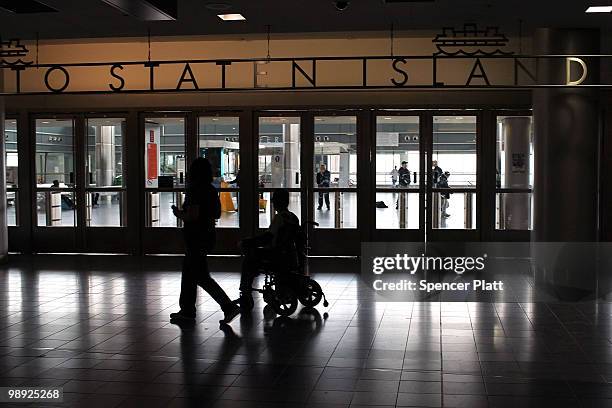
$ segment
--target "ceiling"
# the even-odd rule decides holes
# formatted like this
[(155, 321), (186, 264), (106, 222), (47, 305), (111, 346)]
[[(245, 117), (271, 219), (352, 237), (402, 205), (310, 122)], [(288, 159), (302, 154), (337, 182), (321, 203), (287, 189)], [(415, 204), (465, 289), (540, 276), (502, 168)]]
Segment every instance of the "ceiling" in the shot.
[(442, 0), (388, 4), (381, 0), (352, 0), (345, 11), (337, 11), (332, 0), (217, 0), (213, 2), (228, 4), (227, 13), (241, 13), (247, 18), (246, 22), (223, 22), (215, 15), (219, 12), (207, 8), (209, 0), (178, 0), (178, 17), (176, 21), (156, 21), (146, 22), (122, 13), (102, 0), (37, 0), (60, 11), (52, 13), (14, 14), (0, 9), (0, 34), (5, 38), (35, 39), (37, 31), (41, 39), (52, 39), (139, 36), (145, 35), (149, 27), (153, 36), (188, 35), (215, 35), (264, 33), (269, 24), (273, 33), (385, 31), (393, 24), (397, 30), (427, 29), (436, 30), (444, 26), (461, 26), (467, 22), (474, 22), (480, 25), (499, 25), (507, 35), (517, 35), (521, 19), (525, 32), (535, 26), (578, 27), (608, 27), (612, 22), (612, 14), (584, 14), (586, 6), (611, 3), (605, 0), (536, 0)]

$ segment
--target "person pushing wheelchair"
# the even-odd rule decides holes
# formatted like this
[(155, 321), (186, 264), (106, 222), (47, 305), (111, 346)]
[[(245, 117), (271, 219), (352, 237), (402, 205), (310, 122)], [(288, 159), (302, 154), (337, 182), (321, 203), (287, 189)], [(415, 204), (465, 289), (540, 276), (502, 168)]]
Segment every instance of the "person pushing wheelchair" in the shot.
[(289, 201), (289, 192), (285, 189), (279, 189), (274, 192), (271, 200), (276, 213), (267, 231), (262, 234), (241, 241), (241, 248), (244, 255), (242, 265), (240, 287), (240, 297), (235, 302), (240, 305), (243, 311), (249, 311), (253, 308), (252, 286), (255, 278), (264, 265), (271, 270), (298, 270), (302, 264), (300, 247), (300, 225), (298, 217), (288, 209)]

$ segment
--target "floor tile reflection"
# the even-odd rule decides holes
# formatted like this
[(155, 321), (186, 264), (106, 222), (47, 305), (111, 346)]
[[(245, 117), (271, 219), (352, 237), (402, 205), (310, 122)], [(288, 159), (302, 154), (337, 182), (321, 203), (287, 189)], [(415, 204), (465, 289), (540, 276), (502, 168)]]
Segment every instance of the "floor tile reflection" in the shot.
[[(199, 292), (197, 325), (170, 325), (167, 314), (177, 309), (179, 282), (178, 259), (40, 257), (20, 257), (0, 269), (0, 386), (61, 386), (64, 390), (64, 406), (91, 407), (381, 407), (612, 407), (612, 302), (567, 302), (533, 297), (529, 277), (518, 273), (509, 279), (510, 294), (490, 302), (377, 302), (355, 272), (358, 264), (341, 267), (348, 270), (336, 273), (320, 272), (315, 275), (330, 300), (330, 308), (302, 309), (289, 318), (272, 317), (259, 297), (252, 316), (239, 318), (228, 327), (219, 328), (220, 310), (206, 294)], [(237, 260), (214, 265), (215, 277), (230, 294), (238, 294)]]

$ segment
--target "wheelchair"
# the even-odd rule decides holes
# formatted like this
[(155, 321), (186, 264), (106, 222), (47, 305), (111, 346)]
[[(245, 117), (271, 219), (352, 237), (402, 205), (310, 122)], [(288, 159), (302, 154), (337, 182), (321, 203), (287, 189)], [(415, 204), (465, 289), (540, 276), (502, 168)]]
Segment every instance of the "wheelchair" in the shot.
[[(259, 265), (259, 274), (264, 274), (264, 285), (260, 288), (252, 288), (251, 292), (258, 292), (262, 294), (264, 302), (271, 307), (276, 314), (282, 316), (291, 316), (297, 309), (298, 301), (307, 308), (315, 307), (323, 300), (323, 306), (328, 308), (329, 304), (319, 283), (310, 277), (304, 274), (308, 248), (306, 235), (300, 227), (299, 237), (297, 244), (297, 266), (292, 267), (290, 262), (285, 262), (287, 258), (281, 253), (273, 260), (267, 260)], [(255, 304), (248, 304), (249, 311)], [(315, 226), (319, 224), (312, 222)]]

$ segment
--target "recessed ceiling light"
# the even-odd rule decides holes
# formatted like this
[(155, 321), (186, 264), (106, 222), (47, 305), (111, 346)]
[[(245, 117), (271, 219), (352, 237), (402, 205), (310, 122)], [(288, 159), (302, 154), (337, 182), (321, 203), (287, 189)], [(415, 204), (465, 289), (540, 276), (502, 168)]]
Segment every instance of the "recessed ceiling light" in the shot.
[(612, 6), (591, 6), (587, 8), (586, 13), (608, 13), (612, 12)]
[(231, 9), (231, 5), (227, 3), (219, 2), (211, 2), (206, 4), (205, 3), (205, 7), (211, 10), (218, 11), (223, 11)]
[(48, 124), (51, 122), (47, 121), (42, 121), (42, 124)]
[(234, 14), (219, 14), (218, 17), (224, 21), (245, 21), (246, 19), (242, 14), (236, 13), (232, 13)]
[(384, 117), (384, 120), (390, 120), (393, 118), (389, 117)]

